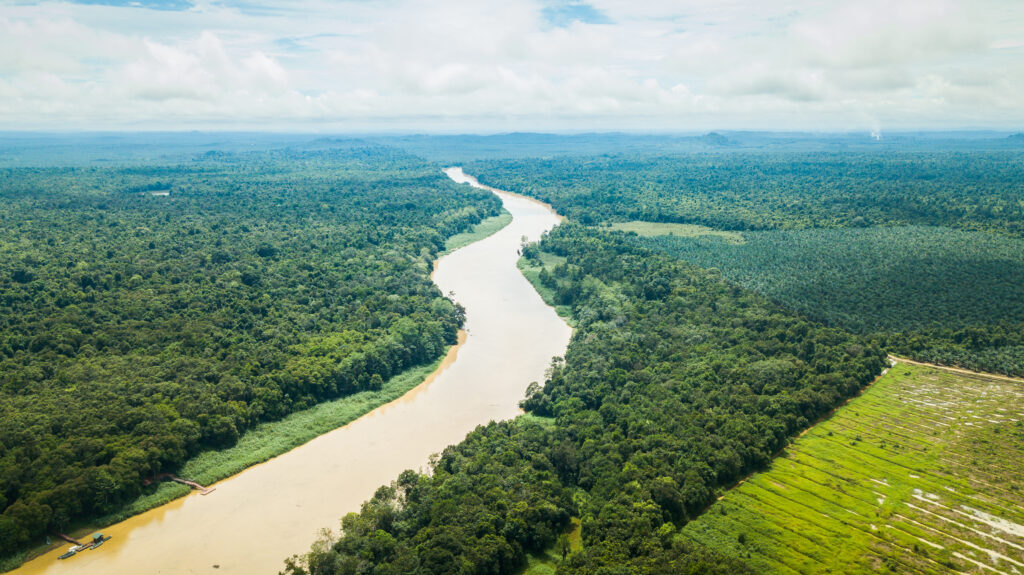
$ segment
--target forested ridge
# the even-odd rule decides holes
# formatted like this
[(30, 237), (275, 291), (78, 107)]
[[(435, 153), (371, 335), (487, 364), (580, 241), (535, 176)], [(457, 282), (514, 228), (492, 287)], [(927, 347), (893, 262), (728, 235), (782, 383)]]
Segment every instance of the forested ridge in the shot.
[(237, 154), (210, 152), (185, 162), (118, 167), (0, 169), (0, 552), (0, 556), (21, 549), (30, 539), (73, 522), (111, 512), (142, 493), (144, 477), (173, 470), (201, 450), (227, 447), (254, 425), (354, 391), (373, 388), (405, 368), (434, 360), (453, 342), (464, 315), (428, 280), (432, 261), (448, 237), (501, 210), (493, 194), (451, 184), (436, 167), (390, 148), (357, 146), (339, 150)]
[(530, 416), (480, 427), (459, 444), (445, 449), (425, 476), (408, 470), (343, 521), (340, 538), (321, 540), (307, 557), (290, 561), (286, 571), (295, 574), (513, 573), (524, 565), (526, 554), (552, 546), (574, 515), (582, 519), (583, 548), (560, 565), (559, 573), (743, 573), (745, 566), (675, 536), (677, 528), (712, 502), (716, 491), (764, 465), (790, 438), (872, 380), (885, 365), (885, 353), (850, 333), (808, 321), (749, 291), (726, 284), (718, 274), (639, 246), (633, 238), (564, 223), (536, 246), (527, 246), (523, 257), (538, 258), (542, 251), (563, 260), (540, 275), (559, 303), (570, 306), (578, 326), (563, 362), (553, 363), (545, 386), (532, 386), (523, 404)]

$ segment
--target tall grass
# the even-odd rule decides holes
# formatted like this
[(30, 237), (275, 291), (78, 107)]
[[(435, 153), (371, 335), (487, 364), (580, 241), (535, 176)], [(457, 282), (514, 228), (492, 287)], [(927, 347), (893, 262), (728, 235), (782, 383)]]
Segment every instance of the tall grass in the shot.
[[(235, 446), (224, 450), (204, 452), (184, 464), (178, 475), (207, 485), (236, 474), (247, 468), (289, 451), (317, 437), (347, 424), (374, 409), (398, 398), (418, 385), (439, 367), (445, 356), (430, 364), (413, 368), (393, 377), (377, 391), (364, 391), (332, 401), (319, 404), (309, 409), (292, 414), (281, 420), (262, 424), (243, 435)], [(122, 512), (108, 517), (114, 522), (163, 504), (188, 492), (189, 488), (181, 484), (165, 482), (151, 495), (143, 496)]]
[(570, 326), (575, 327), (575, 321), (572, 315), (572, 310), (570, 306), (558, 304), (555, 291), (541, 282), (539, 277), (542, 269), (547, 269), (549, 272), (564, 259), (554, 255), (541, 252), (542, 265), (535, 265), (533, 261), (523, 258), (518, 259), (517, 266), (522, 274), (531, 284), (547, 305), (551, 306)]
[(445, 243), (445, 250), (439, 256), (446, 255), (460, 248), (476, 242), (490, 236), (504, 228), (512, 221), (513, 217), (509, 211), (503, 209), (499, 215), (488, 218), (475, 225), (471, 231), (465, 232), (449, 237)]
[(637, 221), (611, 223), (610, 227), (615, 230), (627, 232), (634, 232), (643, 237), (669, 236), (686, 237), (717, 236), (722, 238), (731, 243), (740, 244), (745, 242), (743, 235), (739, 232), (713, 229), (705, 226), (692, 224), (668, 223)]

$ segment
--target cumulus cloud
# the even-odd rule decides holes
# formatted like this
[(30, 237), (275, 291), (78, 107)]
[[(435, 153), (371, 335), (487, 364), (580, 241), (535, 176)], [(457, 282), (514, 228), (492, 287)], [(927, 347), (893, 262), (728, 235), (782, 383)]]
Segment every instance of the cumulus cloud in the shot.
[(251, 128), (335, 130), (384, 128), (488, 131), (498, 129), (657, 129), (692, 130), (720, 128), (827, 129), (988, 127), (1019, 129), (1024, 122), (1024, 106), (1017, 95), (1024, 89), (1024, 6), (1016, 0), (865, 0), (861, 2), (702, 0), (480, 0), (476, 2), (231, 0), (80, 0), (76, 2), (22, 0), (0, 6), (0, 129)]

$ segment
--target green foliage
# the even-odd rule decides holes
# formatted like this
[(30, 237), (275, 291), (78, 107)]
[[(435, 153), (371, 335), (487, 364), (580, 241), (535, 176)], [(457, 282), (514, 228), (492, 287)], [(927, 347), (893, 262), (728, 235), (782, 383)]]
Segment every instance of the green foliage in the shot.
[[(322, 545), (307, 558), (289, 561), (291, 573), (357, 573), (373, 569), (373, 573), (453, 573), (511, 573), (524, 564), (527, 551), (539, 552), (554, 543), (559, 533), (569, 524), (573, 493), (558, 481), (555, 468), (541, 456), (550, 437), (550, 430), (531, 421), (493, 423), (477, 429), (460, 444), (446, 449), (428, 476), (405, 470), (392, 485), (380, 488), (359, 514), (351, 513), (342, 520), (343, 537), (332, 545)], [(385, 547), (378, 544), (384, 537), (393, 542)]]
[(880, 345), (923, 361), (954, 364), (980, 370), (1024, 375), (1024, 245), (1024, 241), (992, 234), (927, 227), (908, 226), (858, 229), (745, 232), (743, 245), (710, 238), (661, 237), (642, 240), (646, 244), (704, 267), (720, 268), (727, 279), (758, 292), (812, 318), (857, 332), (876, 334)]
[(518, 260), (517, 265), (520, 271), (547, 304), (555, 309), (556, 313), (561, 317), (571, 326), (575, 326), (571, 308), (559, 302), (556, 291), (549, 286), (551, 273), (558, 264), (564, 263), (565, 259), (546, 252), (541, 252), (533, 245), (529, 245), (523, 250), (524, 256)]
[(467, 173), (476, 174), (482, 183), (530, 195), (551, 203), (556, 210), (573, 220), (587, 224), (633, 221), (697, 224), (723, 230), (745, 230), (856, 227), (884, 224), (921, 224), (996, 231), (1014, 236), (1024, 236), (1024, 166), (1017, 151), (902, 152), (887, 150), (883, 153), (815, 153), (764, 151), (704, 154), (605, 156), (479, 161), (465, 165)]
[[(642, 155), (478, 161), (465, 167), (486, 183), (543, 199), (575, 221), (636, 232), (643, 236), (673, 233), (651, 239), (649, 244), (704, 266), (721, 268), (726, 277), (823, 322), (872, 335), (876, 344), (919, 360), (1010, 374), (1024, 374), (1024, 324), (1022, 320), (1022, 243), (1016, 239), (1024, 236), (1024, 166), (1015, 150), (973, 149), (963, 141), (957, 151), (926, 147), (909, 151), (806, 152), (775, 149), (668, 155), (655, 151)], [(731, 241), (723, 241), (699, 226), (708, 226)], [(744, 230), (745, 246), (733, 230)]]
[(441, 255), (452, 252), (462, 247), (472, 244), (498, 232), (506, 226), (512, 221), (512, 214), (503, 209), (502, 214), (488, 218), (473, 226), (472, 230), (455, 235), (448, 238), (445, 243), (445, 249)]
[(248, 429), (326, 400), (381, 387), (386, 379), (410, 367), (434, 361), (454, 340), (464, 312), (443, 297), (428, 278), (433, 258), (444, 248), (445, 239), (500, 211), (500, 203), (491, 194), (452, 184), (434, 167), (388, 148), (355, 147), (338, 151), (202, 155), (189, 164), (101, 168), (24, 168), (0, 170), (0, 502), (0, 555), (11, 553), (45, 530), (65, 528), (69, 522), (117, 512), (144, 492), (143, 479), (158, 472), (176, 470), (201, 451), (231, 447)]
[[(290, 561), (290, 573), (512, 573), (526, 566), (526, 556), (553, 547), (573, 516), (581, 517), (583, 546), (558, 565), (559, 573), (744, 573), (743, 564), (673, 537), (677, 528), (712, 502), (716, 490), (761, 467), (794, 435), (870, 381), (882, 368), (885, 354), (848, 333), (805, 321), (758, 296), (723, 282), (718, 275), (637, 246), (623, 235), (607, 236), (577, 225), (566, 224), (555, 229), (528, 257), (558, 262), (544, 281), (557, 299), (572, 309), (578, 326), (564, 362), (553, 362), (545, 387), (534, 387), (523, 405), (534, 417), (483, 426), (441, 454), (429, 476), (408, 471), (344, 521), (341, 539), (322, 542), (309, 556)], [(394, 542), (378, 553), (381, 531)]]
[[(273, 458), (328, 432), (347, 424), (378, 407), (396, 399), (415, 387), (436, 370), (442, 360), (409, 369), (391, 378), (378, 390), (361, 391), (341, 398), (322, 402), (308, 409), (293, 413), (279, 420), (261, 423), (245, 433), (233, 447), (220, 450), (207, 450), (188, 460), (178, 471), (179, 475), (191, 478), (202, 484), (207, 485), (240, 472), (246, 468)], [(112, 524), (175, 499), (188, 491), (188, 487), (172, 482), (164, 482), (152, 493), (147, 493), (114, 513), (97, 519), (96, 523), (100, 525)]]

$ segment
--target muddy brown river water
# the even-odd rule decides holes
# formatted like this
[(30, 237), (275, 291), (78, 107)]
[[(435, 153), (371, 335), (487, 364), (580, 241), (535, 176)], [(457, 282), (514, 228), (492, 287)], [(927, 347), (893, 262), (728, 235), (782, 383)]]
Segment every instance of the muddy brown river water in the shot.
[[(516, 267), (522, 236), (532, 241), (557, 224), (561, 218), (543, 203), (493, 189), (513, 216), (511, 224), (495, 234), (438, 260), (433, 279), (445, 294), (450, 294), (467, 309), (464, 342), (453, 350), (431, 378), (401, 398), (285, 454), (217, 483), (215, 492), (206, 496), (192, 494), (102, 530), (114, 538), (99, 548), (58, 562), (59, 550), (48, 553), (12, 572), (19, 575), (58, 574), (277, 574), (287, 556), (307, 551), (323, 526), (338, 530), (341, 516), (355, 510), (381, 485), (389, 482), (405, 469), (424, 469), (430, 455), (458, 441), (478, 425), (516, 416), (520, 411), (517, 405), (530, 381), (541, 381), (552, 357), (564, 355), (572, 329), (545, 304)], [(480, 185), (458, 167), (445, 170), (455, 182)]]

